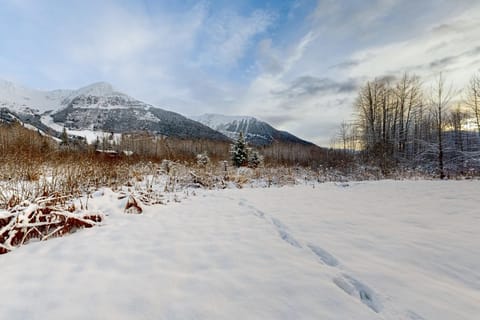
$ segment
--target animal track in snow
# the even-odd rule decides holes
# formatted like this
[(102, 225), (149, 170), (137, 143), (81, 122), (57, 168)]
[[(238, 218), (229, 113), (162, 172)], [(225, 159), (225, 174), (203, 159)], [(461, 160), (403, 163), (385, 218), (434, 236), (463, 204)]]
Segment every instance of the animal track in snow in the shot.
[[(271, 217), (270, 220), (273, 225), (277, 231), (281, 239), (293, 246), (298, 248), (302, 248), (301, 244), (288, 232), (288, 228), (279, 220), (275, 218)], [(260, 218), (265, 219), (267, 215), (263, 212), (252, 205), (248, 204), (248, 203), (245, 199), (241, 199), (238, 204), (240, 206), (248, 208), (252, 214)]]
[(410, 310), (409, 309), (406, 313), (407, 316), (412, 320), (424, 320), (426, 319), (416, 313)]
[(338, 266), (339, 264), (338, 260), (335, 257), (325, 250), (317, 246), (310, 244), (308, 244), (308, 246), (315, 255), (319, 257), (322, 262), (332, 267)]
[(286, 241), (288, 243), (293, 246), (298, 248), (302, 248), (301, 244), (288, 232), (288, 228), (279, 220), (275, 218), (271, 218), (271, 220), (273, 224), (277, 230), (282, 240)]
[[(350, 296), (356, 297), (364, 304), (378, 314), (383, 308), (382, 304), (374, 291), (366, 285), (345, 273), (343, 273), (339, 276), (333, 278), (333, 283)], [(248, 204), (247, 200), (241, 199), (238, 204), (249, 209), (256, 216), (271, 222), (282, 240), (295, 247), (301, 249), (303, 248), (300, 242), (295, 239), (291, 234), (287, 226), (278, 219), (270, 216), (259, 210), (252, 205)], [(342, 269), (338, 260), (334, 256), (324, 249), (316, 245), (310, 243), (306, 245), (323, 263), (331, 267)], [(423, 318), (414, 318), (415, 320)]]
[[(343, 273), (339, 276), (333, 278), (333, 283), (350, 296), (356, 297), (364, 304), (372, 310), (377, 313), (381, 311), (383, 307), (376, 293), (366, 285), (345, 273)], [(249, 209), (251, 213), (260, 218), (269, 220), (273, 224), (281, 239), (293, 246), (302, 250), (303, 247), (300, 242), (295, 239), (291, 234), (287, 226), (278, 219), (270, 216), (259, 210), (254, 206), (249, 204), (245, 199), (241, 199), (238, 204)], [(316, 245), (310, 243), (306, 245), (323, 263), (331, 267), (342, 269), (338, 260), (334, 256), (324, 249)], [(415, 320), (423, 318), (414, 318)]]
[(251, 210), (254, 215), (260, 218), (264, 218), (265, 217), (265, 213), (260, 210), (259, 210), (255, 207), (253, 205), (249, 205), (245, 199), (241, 199), (238, 204), (239, 204), (239, 206), (245, 207)]
[(342, 275), (333, 279), (333, 282), (341, 289), (348, 294), (355, 297), (359, 298), (361, 302), (366, 305), (375, 312), (378, 313), (382, 310), (383, 307), (377, 296), (375, 292), (363, 283), (348, 275), (342, 273)]

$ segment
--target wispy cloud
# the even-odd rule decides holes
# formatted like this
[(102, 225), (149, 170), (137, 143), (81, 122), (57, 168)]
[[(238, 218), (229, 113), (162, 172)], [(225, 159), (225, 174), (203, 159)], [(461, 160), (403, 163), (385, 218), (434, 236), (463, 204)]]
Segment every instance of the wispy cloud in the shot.
[[(480, 16), (480, 7), (477, 3), (471, 10), (457, 16), (445, 19), (441, 22), (425, 26), (423, 31), (418, 33), (415, 37), (400, 41), (391, 41), (387, 44), (360, 49), (349, 57), (353, 60), (359, 60), (363, 62), (347, 69), (344, 74), (351, 77), (370, 76), (407, 71), (414, 72), (426, 78), (432, 77), (436, 73), (443, 71), (460, 85), (468, 81), (471, 71), (470, 64), (477, 59), (480, 52), (480, 41), (478, 37), (480, 30), (480, 24), (477, 20)], [(472, 12), (477, 12), (476, 16), (472, 16)]]
[(350, 93), (356, 91), (358, 86), (355, 80), (349, 80), (338, 82), (329, 78), (321, 78), (310, 76), (301, 76), (293, 81), (288, 88), (280, 91), (272, 91), (273, 94), (287, 98), (293, 98), (310, 95), (314, 95), (332, 93)]
[(244, 16), (234, 12), (221, 12), (212, 16), (205, 22), (202, 42), (199, 46), (200, 52), (196, 60), (201, 65), (205, 65), (219, 67), (230, 67), (235, 66), (244, 56), (249, 47), (253, 46), (253, 40), (259, 35), (263, 34), (272, 24), (275, 18), (275, 14), (262, 10), (254, 10), (251, 14)]

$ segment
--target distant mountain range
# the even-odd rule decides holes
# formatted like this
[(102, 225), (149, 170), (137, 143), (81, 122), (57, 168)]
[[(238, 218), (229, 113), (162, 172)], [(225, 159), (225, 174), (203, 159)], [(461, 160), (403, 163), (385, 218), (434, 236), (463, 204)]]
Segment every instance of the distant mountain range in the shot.
[(190, 119), (177, 113), (165, 110), (146, 103), (114, 90), (110, 84), (103, 82), (95, 83), (77, 90), (65, 90), (43, 91), (27, 88), (8, 81), (0, 80), (0, 121), (9, 122), (17, 120), (23, 123), (58, 138), (64, 127), (69, 134), (84, 137), (91, 142), (100, 133), (120, 133), (147, 132), (159, 135), (190, 139), (202, 139), (220, 141), (229, 141), (236, 138), (240, 131), (244, 133), (248, 142), (253, 145), (268, 145), (274, 142), (294, 143), (305, 145), (314, 145), (287, 132), (277, 130), (267, 123), (251, 117), (236, 117), (208, 114)]
[(190, 117), (193, 119), (235, 140), (241, 132), (244, 134), (246, 141), (252, 145), (262, 146), (269, 145), (275, 142), (300, 144), (305, 145), (313, 145), (312, 143), (301, 139), (285, 131), (281, 131), (276, 129), (269, 124), (253, 117), (245, 116), (228, 116), (217, 114), (203, 114), (205, 115)]
[(228, 137), (208, 127), (174, 112), (164, 110), (145, 103), (120, 92), (115, 91), (110, 84), (102, 82), (93, 84), (76, 90), (39, 91), (19, 86), (7, 81), (0, 81), (0, 118), (5, 121), (16, 119), (57, 136), (64, 126), (70, 134), (75, 135), (93, 137), (92, 132), (106, 132), (121, 133), (142, 132), (147, 131), (151, 133), (182, 138), (201, 139), (228, 141)]

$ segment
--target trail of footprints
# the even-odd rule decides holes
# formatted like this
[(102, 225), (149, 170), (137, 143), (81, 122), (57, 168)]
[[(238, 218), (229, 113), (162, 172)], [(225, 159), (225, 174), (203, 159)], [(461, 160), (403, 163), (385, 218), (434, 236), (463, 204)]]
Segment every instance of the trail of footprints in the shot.
[[(341, 271), (340, 274), (332, 279), (333, 283), (339, 288), (349, 295), (355, 297), (372, 310), (377, 313), (381, 311), (383, 307), (376, 293), (366, 285), (355, 278)], [(252, 214), (272, 224), (278, 233), (281, 239), (292, 246), (300, 249), (304, 249), (300, 242), (292, 236), (287, 226), (278, 219), (273, 217), (269, 217), (263, 212), (248, 203), (246, 200), (242, 199), (239, 203), (240, 206), (248, 208)], [(324, 249), (311, 243), (306, 245), (306, 249), (310, 250), (322, 263), (330, 267), (342, 270), (340, 263), (334, 256)]]

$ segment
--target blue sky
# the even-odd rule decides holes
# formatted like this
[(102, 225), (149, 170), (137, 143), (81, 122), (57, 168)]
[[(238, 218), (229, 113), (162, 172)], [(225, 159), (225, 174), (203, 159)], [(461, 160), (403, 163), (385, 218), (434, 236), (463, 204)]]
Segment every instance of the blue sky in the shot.
[(98, 81), (109, 81), (114, 87), (139, 99), (188, 116), (209, 112), (258, 116), (278, 127), (325, 146), (335, 134), (340, 122), (351, 118), (358, 85), (369, 79), (390, 75), (398, 76), (405, 71), (414, 72), (422, 76), (426, 84), (441, 70), (460, 89), (480, 66), (480, 0), (364, 0), (212, 1), (54, 0), (3, 0), (0, 5), (0, 78), (40, 89), (76, 88)]

